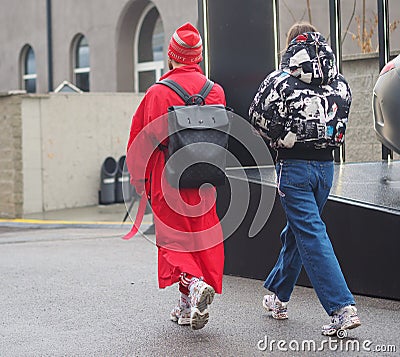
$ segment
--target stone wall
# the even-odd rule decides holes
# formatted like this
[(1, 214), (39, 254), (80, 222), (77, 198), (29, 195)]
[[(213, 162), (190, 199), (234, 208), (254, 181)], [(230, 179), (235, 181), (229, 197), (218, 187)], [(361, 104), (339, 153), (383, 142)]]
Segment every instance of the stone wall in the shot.
[(0, 95), (0, 106), (1, 110), (0, 119), (0, 217), (16, 217), (21, 216), (23, 204), (23, 187), (22, 164), (22, 138), (21, 115), (21, 96)]

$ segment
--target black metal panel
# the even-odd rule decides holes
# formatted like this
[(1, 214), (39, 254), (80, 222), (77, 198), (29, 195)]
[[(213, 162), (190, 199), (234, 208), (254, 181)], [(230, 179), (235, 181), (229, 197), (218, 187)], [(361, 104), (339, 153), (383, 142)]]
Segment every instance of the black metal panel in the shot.
[[(233, 108), (235, 112), (244, 118), (248, 118), (248, 109), (261, 82), (267, 74), (275, 69), (276, 49), (275, 39), (277, 38), (274, 27), (275, 20), (274, 5), (275, 1), (257, 0), (213, 0), (206, 2), (207, 9), (207, 32), (209, 77), (223, 86), (226, 94), (227, 105)], [(229, 144), (229, 149), (239, 160), (244, 165), (253, 165), (254, 163), (244, 147), (233, 138)], [(204, 21), (200, 20), (204, 13), (203, 1), (199, 1), (199, 26), (204, 36)]]
[(236, 113), (242, 116), (247, 117), (248, 108), (256, 92), (259, 85), (267, 73), (275, 69), (274, 17), (272, 1), (258, 0), (216, 0), (208, 2), (208, 25), (210, 77), (223, 85), (226, 93), (228, 105), (233, 107)]
[[(335, 172), (334, 188), (324, 210), (323, 217), (336, 254), (351, 291), (356, 294), (400, 300), (400, 280), (393, 275), (399, 270), (400, 234), (400, 219), (399, 182), (400, 165), (390, 165), (379, 163), (348, 164)], [(260, 233), (253, 239), (248, 238), (248, 231), (259, 203), (260, 186), (255, 173), (254, 177), (250, 175), (250, 205), (248, 213), (240, 226), (232, 236), (225, 241), (225, 274), (264, 280), (276, 262), (281, 246), (279, 235), (286, 222), (284, 213), (277, 195), (271, 215)], [(230, 201), (228, 190), (218, 190), (219, 214), (223, 214), (223, 205)], [(298, 285), (311, 286), (303, 269), (298, 281)], [(271, 173), (261, 173), (259, 181), (270, 185)]]
[[(356, 294), (400, 300), (400, 282), (393, 274), (399, 270), (399, 262), (400, 242), (398, 238), (400, 230), (400, 217), (396, 215), (354, 205), (328, 200), (323, 215), (324, 220), (338, 259), (351, 291)], [(253, 239), (248, 238), (248, 232), (251, 222), (251, 212), (255, 213), (257, 202), (251, 202), (250, 214), (235, 233), (225, 241), (225, 274), (264, 280), (273, 267), (281, 247), (279, 236), (281, 230), (285, 224), (285, 216), (278, 197), (272, 214), (261, 232)], [(297, 284), (304, 286), (311, 286), (307, 276), (303, 269)], [(252, 193), (256, 197), (259, 190), (258, 184), (250, 184)]]
[(337, 202), (329, 200), (325, 208), (323, 216), (337, 256), (351, 291), (359, 294), (400, 300), (400, 281), (394, 274), (399, 271), (399, 262), (400, 242), (399, 238), (400, 226), (400, 216), (398, 215), (362, 207), (353, 204)]
[[(248, 234), (251, 223), (258, 206), (260, 190), (260, 185), (250, 183), (250, 203), (248, 213), (240, 226), (232, 236), (225, 240), (225, 274), (257, 279), (265, 279), (267, 275), (274, 265), (280, 250), (280, 243), (279, 234), (285, 223), (285, 217), (278, 198), (276, 201), (274, 207), (268, 220), (260, 233), (253, 238), (248, 238)], [(220, 189), (218, 192), (218, 203), (223, 202), (229, 202), (229, 195), (227, 190)], [(221, 217), (222, 208), (220, 204), (218, 206), (218, 213)]]

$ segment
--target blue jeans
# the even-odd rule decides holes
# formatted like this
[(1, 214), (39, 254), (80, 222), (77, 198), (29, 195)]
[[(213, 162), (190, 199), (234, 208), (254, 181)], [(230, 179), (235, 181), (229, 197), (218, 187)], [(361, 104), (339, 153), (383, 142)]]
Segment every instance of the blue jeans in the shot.
[(324, 223), (321, 218), (321, 214), (328, 197), (332, 185), (334, 168), (333, 162), (296, 160), (281, 160), (276, 166), (278, 178), (278, 188), (282, 205), (286, 214), (287, 223), (281, 234), (282, 248), (276, 264), (265, 281), (264, 287), (276, 294), (281, 301), (288, 302), (303, 265), (310, 280), (323, 307), (329, 315), (344, 306), (355, 304), (354, 298), (349, 290), (336, 257)]

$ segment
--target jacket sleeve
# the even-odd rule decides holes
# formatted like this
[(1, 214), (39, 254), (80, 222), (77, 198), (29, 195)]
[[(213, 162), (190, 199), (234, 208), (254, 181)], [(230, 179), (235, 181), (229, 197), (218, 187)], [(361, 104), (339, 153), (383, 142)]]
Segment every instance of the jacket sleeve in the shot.
[(284, 91), (286, 79), (288, 75), (287, 73), (280, 71), (275, 71), (266, 77), (266, 78), (261, 84), (249, 109), (249, 116), (250, 122), (259, 132), (263, 136), (271, 141), (272, 146), (275, 146), (278, 140), (284, 138), (291, 128), (291, 121), (287, 114), (287, 109), (285, 105), (285, 93)]
[(336, 80), (331, 84), (332, 90), (331, 94), (328, 99), (329, 106), (328, 113), (328, 118), (331, 119), (327, 124), (330, 137), (328, 144), (332, 146), (337, 147), (343, 144), (348, 121), (349, 114), (352, 101), (352, 95), (350, 87), (348, 83), (340, 73)]
[(132, 119), (126, 157), (127, 164), (131, 179), (131, 183), (139, 194), (145, 192), (145, 185), (148, 181), (154, 164), (154, 154), (157, 148), (160, 143), (165, 143), (168, 131), (167, 126), (166, 114), (167, 109), (159, 103), (165, 102), (154, 88), (150, 88), (141, 102)]
[(126, 160), (127, 165), (130, 175), (130, 179), (131, 183), (139, 194), (143, 194), (146, 177), (145, 176), (145, 164), (143, 154), (140, 150), (140, 147), (146, 146), (144, 135), (143, 137), (142, 131), (145, 126), (146, 96), (144, 97), (136, 111), (132, 119), (129, 138), (127, 147)]

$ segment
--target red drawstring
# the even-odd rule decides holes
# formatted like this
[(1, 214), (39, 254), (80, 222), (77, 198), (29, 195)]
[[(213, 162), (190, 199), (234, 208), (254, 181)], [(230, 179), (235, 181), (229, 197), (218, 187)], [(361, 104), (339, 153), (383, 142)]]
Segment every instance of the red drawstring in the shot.
[(147, 202), (147, 198), (145, 194), (143, 194), (139, 203), (138, 211), (136, 215), (135, 221), (131, 229), (122, 239), (127, 240), (131, 239), (138, 231), (142, 222), (143, 218), (146, 208)]

